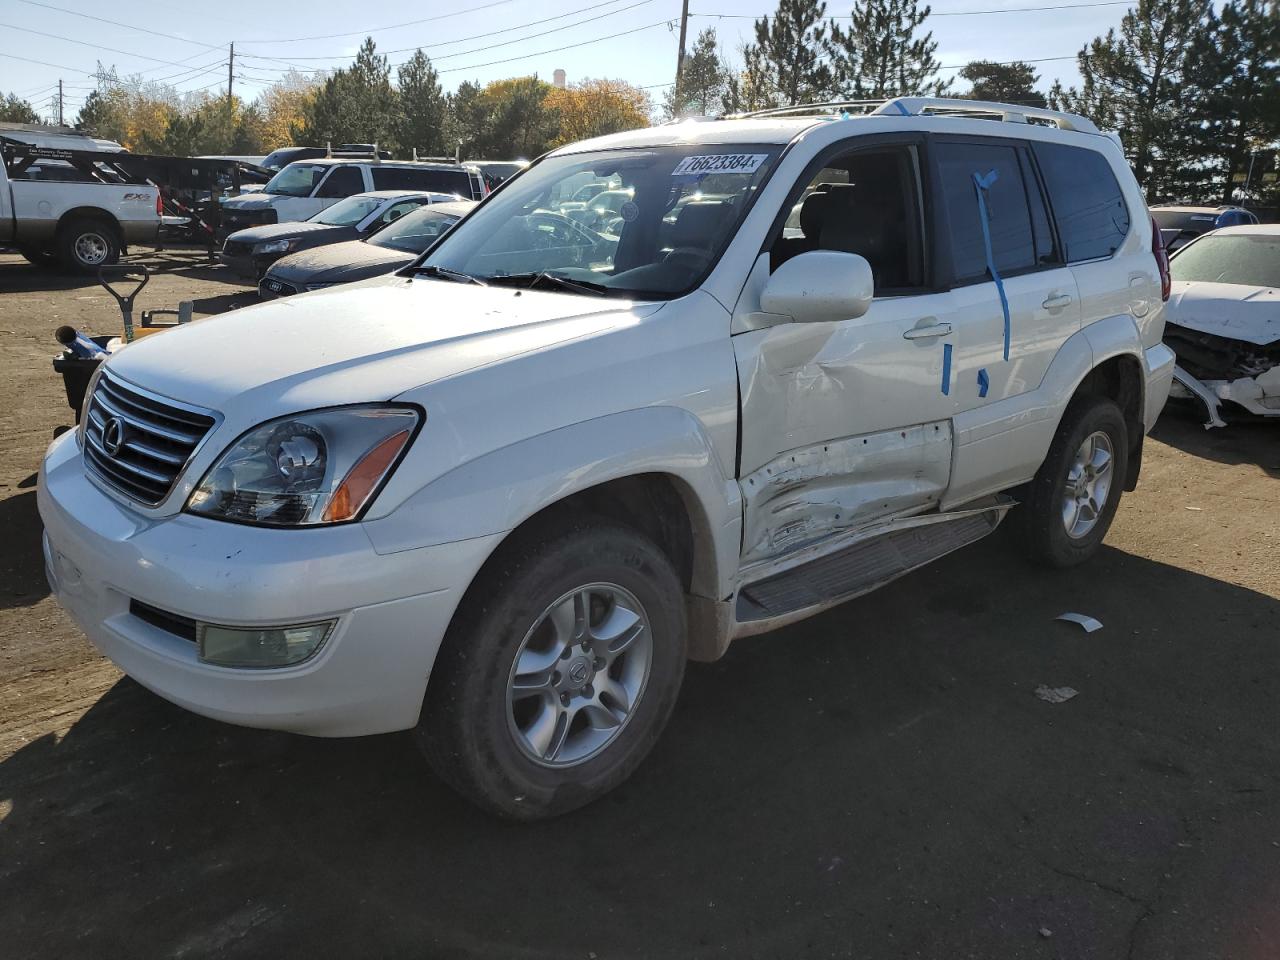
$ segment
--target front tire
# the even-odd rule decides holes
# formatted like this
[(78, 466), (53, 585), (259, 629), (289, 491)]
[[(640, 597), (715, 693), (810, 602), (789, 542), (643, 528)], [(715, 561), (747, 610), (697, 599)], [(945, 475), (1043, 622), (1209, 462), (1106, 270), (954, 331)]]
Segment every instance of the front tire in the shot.
[(1120, 502), (1130, 446), (1124, 415), (1115, 402), (1105, 397), (1084, 395), (1074, 399), (1068, 407), (1046, 457), (1030, 486), (1022, 512), (1028, 549), (1034, 561), (1062, 569), (1083, 563), (1096, 553), (1111, 524)]
[(686, 655), (686, 626), (681, 585), (668, 559), (656, 545), (629, 527), (601, 518), (572, 519), (562, 513), (557, 522), (515, 537), (484, 569), (461, 604), (435, 663), (416, 736), (434, 770), (458, 792), (490, 812), (509, 819), (532, 820), (558, 815), (593, 801), (625, 780), (646, 756), (668, 721), (682, 681)]
[(64, 226), (58, 233), (58, 256), (63, 265), (69, 270), (79, 273), (94, 273), (103, 265), (117, 263), (123, 246), (113, 225), (99, 219), (88, 218), (74, 221)]

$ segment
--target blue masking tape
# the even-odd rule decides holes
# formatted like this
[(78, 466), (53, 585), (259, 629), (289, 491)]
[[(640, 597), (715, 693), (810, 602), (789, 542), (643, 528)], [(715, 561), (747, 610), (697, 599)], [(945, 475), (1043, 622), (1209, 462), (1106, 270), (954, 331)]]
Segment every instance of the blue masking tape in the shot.
[(995, 266), (989, 226), (989, 214), (985, 198), (986, 192), (998, 177), (997, 171), (993, 168), (984, 176), (975, 172), (973, 176), (978, 203), (988, 271), (996, 285), (1002, 306), (1004, 325), (1003, 359), (1008, 362), (1010, 353), (1011, 325), (1010, 309), (1002, 280)]
[(978, 372), (977, 377), (977, 382), (979, 390), (979, 397), (985, 398), (989, 390), (990, 382), (988, 373), (985, 368), (981, 368)]
[(950, 388), (952, 349), (952, 345), (948, 343), (943, 345), (943, 363), (941, 381), (941, 391), (943, 395), (949, 395)]

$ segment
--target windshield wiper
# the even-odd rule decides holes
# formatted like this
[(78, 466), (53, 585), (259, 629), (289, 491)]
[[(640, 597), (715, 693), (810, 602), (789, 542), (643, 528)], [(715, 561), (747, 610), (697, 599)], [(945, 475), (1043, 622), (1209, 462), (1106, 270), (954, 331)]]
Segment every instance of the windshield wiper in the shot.
[(412, 273), (425, 275), (457, 282), (472, 283), (483, 286), (489, 285), (483, 280), (470, 274), (435, 265), (426, 265), (413, 268)]
[(598, 296), (606, 296), (612, 289), (602, 284), (573, 279), (544, 271), (492, 276), (488, 282), (499, 284), (525, 285), (531, 289), (544, 281), (565, 290)]

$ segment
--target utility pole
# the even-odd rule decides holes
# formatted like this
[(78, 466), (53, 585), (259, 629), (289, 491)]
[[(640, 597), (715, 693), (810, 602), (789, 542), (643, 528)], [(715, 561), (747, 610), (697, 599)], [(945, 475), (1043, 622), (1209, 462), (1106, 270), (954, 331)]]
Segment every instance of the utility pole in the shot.
[(64, 124), (64, 101), (63, 80), (60, 78), (58, 82), (58, 125), (61, 126)]
[(228, 124), (230, 124), (233, 118), (233, 106), (232, 93), (234, 62), (234, 41), (230, 44), (228, 68), (227, 106)]
[(688, 0), (683, 0), (679, 38), (679, 46), (675, 86), (675, 95), (673, 99), (676, 105), (679, 106), (681, 94), (681, 86), (683, 65), (685, 57), (687, 26), (689, 11), (689, 5)]

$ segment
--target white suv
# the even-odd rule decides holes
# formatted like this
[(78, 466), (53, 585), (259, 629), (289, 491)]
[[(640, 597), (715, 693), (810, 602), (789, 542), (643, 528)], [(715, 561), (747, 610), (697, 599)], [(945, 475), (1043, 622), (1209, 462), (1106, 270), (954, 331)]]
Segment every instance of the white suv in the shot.
[(456, 195), (461, 199), (480, 200), (489, 192), (479, 168), (469, 165), (408, 161), (325, 159), (293, 161), (282, 169), (258, 191), (224, 199), (220, 204), (221, 236), (254, 226), (306, 220), (343, 199), (360, 193), (389, 190), (412, 190)]
[[(638, 130), (563, 147), (511, 180), (401, 274), (240, 310), (132, 344), (106, 362), (90, 389), (80, 430), (53, 441), (39, 475), (48, 575), (58, 598), (102, 651), (142, 684), (188, 709), (233, 723), (330, 737), (414, 729), (440, 776), (485, 808), (516, 819), (552, 815), (582, 805), (623, 781), (653, 745), (673, 708), (687, 658), (716, 659), (734, 638), (775, 628), (864, 593), (990, 533), (1014, 504), (1032, 557), (1062, 567), (1091, 557), (1138, 473), (1144, 434), (1165, 404), (1175, 360), (1161, 340), (1167, 267), (1145, 203), (1116, 143), (1080, 117), (1014, 106), (902, 98), (856, 118), (815, 109)], [(630, 194), (598, 231), (558, 211), (586, 181)]]

